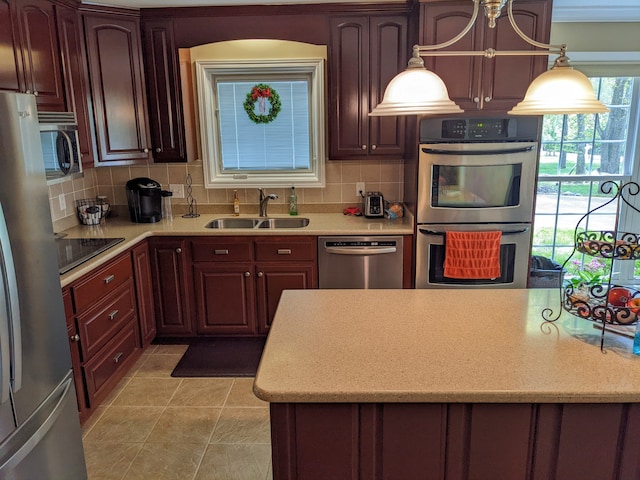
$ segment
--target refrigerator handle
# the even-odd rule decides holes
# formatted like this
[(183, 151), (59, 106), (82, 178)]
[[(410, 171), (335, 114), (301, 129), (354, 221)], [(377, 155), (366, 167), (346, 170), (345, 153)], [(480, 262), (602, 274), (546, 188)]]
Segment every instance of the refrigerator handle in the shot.
[[(0, 455), (0, 477), (4, 479), (3, 472), (9, 472), (24, 460), (28, 455), (32, 451), (39, 445), (41, 441), (54, 425), (65, 407), (64, 403), (67, 399), (68, 394), (74, 384), (71, 375), (63, 381), (48, 397), (40, 407), (46, 415), (45, 419), (41, 422), (39, 416), (31, 416), (3, 442), (3, 445), (11, 445), (14, 438), (22, 440), (18, 449), (6, 449), (6, 455)], [(0, 448), (0, 454), (5, 454)]]
[(21, 388), (22, 372), (22, 348), (19, 303), (17, 281), (6, 221), (1, 202), (0, 205), (0, 331), (0, 359), (1, 363), (0, 370), (0, 403), (4, 403), (9, 397), (11, 382), (13, 382), (13, 392), (17, 392)]

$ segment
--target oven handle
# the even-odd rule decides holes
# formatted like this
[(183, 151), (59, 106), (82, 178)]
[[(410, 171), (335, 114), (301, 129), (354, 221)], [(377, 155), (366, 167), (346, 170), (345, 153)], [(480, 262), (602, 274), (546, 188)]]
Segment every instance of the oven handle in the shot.
[(429, 154), (450, 155), (497, 155), (510, 154), (523, 153), (531, 151), (536, 147), (532, 145), (530, 146), (512, 149), (477, 150), (447, 150), (427, 148), (422, 148), (422, 152)]
[[(529, 231), (529, 226), (521, 229), (515, 230), (501, 230), (503, 236), (521, 234)], [(446, 231), (440, 231), (425, 229), (418, 227), (419, 232), (426, 235), (433, 235), (444, 236), (446, 233)]]

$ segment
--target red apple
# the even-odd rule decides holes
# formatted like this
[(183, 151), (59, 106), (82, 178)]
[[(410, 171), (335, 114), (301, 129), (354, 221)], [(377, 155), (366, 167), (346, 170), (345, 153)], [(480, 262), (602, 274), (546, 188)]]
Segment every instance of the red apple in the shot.
[(614, 306), (622, 307), (626, 305), (627, 302), (632, 295), (632, 293), (629, 289), (622, 287), (614, 287), (609, 291), (608, 296), (608, 303)]

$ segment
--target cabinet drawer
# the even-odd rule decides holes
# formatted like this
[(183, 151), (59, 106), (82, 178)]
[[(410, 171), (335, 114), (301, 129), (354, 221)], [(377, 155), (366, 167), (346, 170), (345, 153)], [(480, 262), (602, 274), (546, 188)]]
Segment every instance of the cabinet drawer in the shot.
[(256, 261), (310, 261), (315, 260), (317, 254), (316, 249), (316, 237), (270, 237), (264, 238), (256, 239), (255, 243), (256, 251)]
[(226, 238), (212, 239), (196, 241), (192, 242), (192, 257), (194, 262), (207, 262), (216, 261), (227, 262), (248, 261), (252, 260), (252, 246), (253, 240), (249, 238), (228, 237)]
[(127, 361), (135, 354), (138, 346), (136, 323), (132, 321), (115, 336), (105, 347), (100, 353), (84, 365), (85, 378), (89, 397), (98, 403), (95, 397), (101, 396), (102, 390), (111, 378), (118, 373), (126, 371), (130, 366), (131, 361)]
[(125, 323), (135, 316), (136, 310), (133, 282), (130, 277), (126, 282), (96, 305), (78, 317), (78, 323), (82, 354), (85, 361), (92, 357)]
[(87, 308), (116, 289), (126, 281), (133, 277), (132, 262), (128, 254), (117, 259), (76, 283), (72, 288), (76, 314), (82, 313)]

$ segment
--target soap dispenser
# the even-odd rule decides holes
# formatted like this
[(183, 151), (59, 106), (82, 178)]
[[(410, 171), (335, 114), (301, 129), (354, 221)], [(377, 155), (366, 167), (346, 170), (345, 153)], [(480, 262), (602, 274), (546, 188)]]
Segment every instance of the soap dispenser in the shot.
[(233, 215), (235, 216), (239, 216), (240, 214), (240, 204), (237, 190), (234, 190), (233, 209)]
[(298, 210), (297, 197), (294, 186), (292, 186), (291, 189), (291, 193), (289, 197), (289, 214), (293, 216), (297, 215), (298, 214)]

